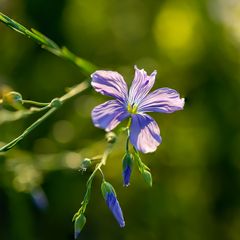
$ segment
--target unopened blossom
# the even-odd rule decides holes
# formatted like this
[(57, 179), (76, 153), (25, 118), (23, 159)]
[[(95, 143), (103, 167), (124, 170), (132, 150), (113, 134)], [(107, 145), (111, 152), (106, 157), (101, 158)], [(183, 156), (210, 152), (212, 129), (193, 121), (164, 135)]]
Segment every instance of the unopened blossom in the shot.
[(154, 91), (150, 92), (154, 84), (157, 72), (155, 70), (148, 76), (144, 69), (140, 70), (135, 65), (135, 76), (129, 90), (123, 77), (118, 72), (99, 70), (91, 74), (92, 80), (91, 84), (96, 91), (104, 95), (109, 96), (114, 98), (114, 100), (110, 100), (95, 107), (92, 111), (92, 119), (95, 126), (104, 129), (108, 132), (115, 128), (118, 124), (127, 118), (131, 118), (130, 135), (130, 142), (137, 150), (143, 152), (143, 153), (154, 152), (162, 140), (160, 134), (160, 130), (154, 119), (147, 114), (149, 112), (171, 113), (183, 109), (184, 105), (184, 98), (180, 98), (179, 93), (175, 90), (168, 88), (160, 88)]
[(124, 227), (125, 225), (125, 223), (123, 215), (122, 210), (119, 203), (117, 199), (116, 193), (112, 185), (104, 180), (102, 183), (101, 188), (102, 193), (108, 207), (112, 213), (119, 224), (120, 227)]
[(112, 192), (106, 194), (106, 201), (107, 205), (111, 211), (118, 222), (120, 227), (124, 227), (125, 226), (125, 222), (124, 220), (122, 211), (119, 203), (117, 199), (115, 194)]
[(128, 151), (123, 158), (122, 164), (123, 170), (122, 174), (123, 176), (123, 180), (124, 186), (129, 186), (130, 182), (130, 180), (132, 169), (132, 162), (133, 162), (131, 154)]

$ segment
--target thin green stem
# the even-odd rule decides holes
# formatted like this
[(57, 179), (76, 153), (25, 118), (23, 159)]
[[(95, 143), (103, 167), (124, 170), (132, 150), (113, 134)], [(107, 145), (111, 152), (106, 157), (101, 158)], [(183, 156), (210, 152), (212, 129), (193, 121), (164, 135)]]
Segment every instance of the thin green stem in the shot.
[(102, 176), (103, 180), (104, 181), (105, 181), (105, 177), (103, 172), (101, 168), (99, 168), (99, 170)]
[(130, 117), (127, 124), (127, 127), (126, 127), (128, 130), (129, 131), (131, 125), (132, 119), (131, 117)]
[(114, 143), (109, 143), (107, 147), (102, 156), (100, 163), (99, 163), (96, 165), (94, 170), (90, 176), (88, 180), (86, 185), (87, 189), (86, 194), (85, 192), (84, 198), (81, 205), (82, 205), (74, 216), (73, 219), (74, 220), (80, 213), (84, 213), (88, 204), (90, 199), (90, 195), (92, 182), (98, 170), (100, 172), (103, 178), (103, 180), (105, 180), (104, 175), (102, 171), (101, 167), (105, 165), (108, 157), (111, 152), (114, 145)]
[(20, 141), (25, 137), (34, 129), (39, 125), (51, 115), (58, 109), (55, 108), (51, 108), (51, 109), (36, 121), (26, 129), (23, 133), (13, 140), (1, 148), (0, 147), (0, 152), (4, 152), (9, 150), (13, 147)]
[(102, 159), (103, 155), (98, 155), (93, 157), (92, 156), (91, 161), (98, 161)]
[(86, 80), (87, 81), (82, 82), (74, 87), (69, 91), (61, 97), (59, 98), (61, 102), (62, 103), (63, 103), (68, 100), (76, 96), (77, 95), (90, 87), (90, 81)]
[[(129, 133), (128, 133), (128, 136), (126, 141), (126, 151), (128, 153), (129, 152)], [(129, 132), (129, 131), (128, 131)]]
[[(50, 108), (51, 109), (42, 116), (26, 129), (23, 133), (13, 140), (7, 144), (0, 148), (0, 152), (4, 152), (9, 150), (13, 147), (25, 137), (39, 125), (44, 121), (58, 109), (61, 106), (57, 107), (49, 105), (39, 109), (38, 111), (45, 110), (48, 108)], [(73, 88), (67, 93), (63, 95), (63, 96), (59, 98), (60, 103), (62, 104), (66, 101), (74, 97), (85, 90), (90, 86), (88, 81), (86, 81), (79, 84)]]
[(102, 166), (106, 164), (106, 161), (108, 157), (111, 152), (114, 145), (115, 144), (109, 144), (104, 153), (103, 154), (102, 158), (100, 162), (101, 163), (96, 164), (96, 166), (93, 172), (89, 178), (87, 184), (92, 181), (96, 173)]
[(48, 109), (52, 107), (49, 105), (47, 105), (47, 106), (39, 108), (33, 107), (30, 108), (30, 111), (33, 112), (40, 112)]
[(23, 100), (23, 102), (22, 100), (23, 104), (28, 104), (38, 106), (42, 106), (43, 107), (49, 105), (49, 103), (35, 102), (37, 101), (27, 100)]
[(88, 61), (77, 56), (70, 51), (65, 47), (60, 47), (53, 41), (41, 33), (34, 29), (29, 30), (25, 27), (19, 23), (0, 12), (0, 21), (2, 22), (10, 28), (26, 36), (42, 46), (42, 48), (43, 48), (57, 56), (70, 61), (73, 63), (83, 71), (83, 73), (87, 74), (87, 75), (91, 73), (97, 69), (93, 64)]

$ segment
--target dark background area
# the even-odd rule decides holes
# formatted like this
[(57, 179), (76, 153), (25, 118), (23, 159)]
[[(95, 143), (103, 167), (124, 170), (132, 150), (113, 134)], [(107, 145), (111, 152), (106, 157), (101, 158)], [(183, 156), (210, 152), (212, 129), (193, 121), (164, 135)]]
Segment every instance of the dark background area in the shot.
[[(0, 0), (0, 11), (18, 21), (29, 28), (33, 27), (58, 43), (65, 46), (78, 55), (94, 63), (101, 69), (109, 69), (120, 72), (129, 85), (133, 78), (135, 64), (149, 73), (156, 69), (158, 72), (155, 87), (169, 87), (178, 90), (186, 100), (185, 110), (168, 115), (160, 114), (151, 114), (159, 124), (163, 141), (156, 152), (142, 156), (143, 161), (150, 167), (153, 177), (153, 188), (148, 188), (135, 167), (133, 173), (130, 186), (126, 188), (122, 187), (121, 160), (124, 154), (125, 137), (120, 138), (104, 169), (106, 179), (112, 183), (115, 188), (124, 213), (126, 227), (121, 229), (107, 208), (100, 192), (101, 175), (94, 180), (91, 199), (86, 212), (87, 222), (81, 234), (81, 239), (93, 240), (98, 239), (133, 240), (138, 239), (161, 240), (240, 240), (240, 122), (240, 2), (236, 0), (185, 0), (145, 1), (129, 0), (50, 0)], [(0, 154), (0, 240), (28, 240), (73, 239), (73, 230), (72, 217), (79, 207), (85, 192), (85, 184), (92, 170), (83, 173), (78, 171), (82, 158), (101, 154), (106, 144), (104, 140), (104, 131), (93, 126), (90, 116), (93, 107), (108, 99), (91, 90), (67, 103), (12, 150), (5, 154)], [(25, 99), (47, 102), (65, 93), (66, 88), (83, 81), (85, 77), (76, 66), (43, 50), (32, 41), (0, 24), (0, 88), (9, 88), (21, 93)], [(14, 122), (2, 122), (8, 112), (0, 108), (0, 138), (1, 144), (9, 142), (41, 115), (37, 114)], [(34, 199), (39, 199), (38, 205)]]

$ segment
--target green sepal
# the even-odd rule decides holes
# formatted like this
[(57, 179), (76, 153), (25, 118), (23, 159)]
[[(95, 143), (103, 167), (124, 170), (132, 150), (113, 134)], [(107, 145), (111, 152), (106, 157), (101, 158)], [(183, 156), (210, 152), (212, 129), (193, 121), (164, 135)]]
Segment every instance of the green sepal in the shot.
[(80, 215), (75, 218), (74, 227), (74, 236), (76, 240), (79, 237), (80, 233), (82, 230), (86, 222), (86, 217), (81, 213)]
[(131, 169), (132, 168), (133, 162), (133, 157), (131, 153), (127, 152), (126, 153), (123, 158), (122, 163), (123, 170), (125, 170), (128, 165)]
[(116, 193), (112, 185), (104, 180), (103, 181), (101, 185), (101, 188), (102, 194), (105, 200), (106, 200), (107, 194), (108, 193), (109, 193), (113, 192), (115, 195), (116, 197)]
[(136, 150), (134, 153), (134, 156), (136, 160), (139, 171), (143, 177), (146, 183), (151, 187), (152, 187), (152, 176), (150, 172), (150, 168), (142, 162), (141, 158), (140, 157), (138, 152)]
[(152, 176), (150, 172), (151, 171), (145, 170), (142, 172), (142, 175), (146, 183), (151, 187), (152, 187)]

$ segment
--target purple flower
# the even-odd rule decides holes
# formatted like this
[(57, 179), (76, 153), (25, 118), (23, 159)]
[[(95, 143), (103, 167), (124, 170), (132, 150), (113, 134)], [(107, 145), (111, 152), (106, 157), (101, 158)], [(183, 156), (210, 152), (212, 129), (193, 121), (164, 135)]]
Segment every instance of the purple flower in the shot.
[(91, 84), (97, 92), (115, 98), (115, 100), (110, 100), (95, 107), (92, 112), (92, 118), (95, 126), (110, 131), (126, 118), (131, 117), (130, 136), (130, 141), (135, 148), (143, 153), (154, 152), (161, 141), (160, 130), (157, 124), (153, 118), (149, 116), (146, 112), (154, 112), (171, 113), (183, 109), (184, 103), (184, 98), (180, 98), (179, 93), (175, 90), (168, 88), (160, 88), (150, 93), (149, 92), (154, 84), (157, 72), (155, 70), (149, 77), (144, 69), (140, 70), (135, 66), (135, 76), (129, 91), (127, 85), (122, 76), (118, 72), (100, 70), (95, 72), (91, 75), (92, 79)]
[(106, 195), (106, 203), (109, 208), (118, 222), (120, 226), (120, 227), (124, 227), (125, 226), (125, 222), (124, 220), (122, 211), (119, 203), (114, 193), (112, 192), (108, 192)]

